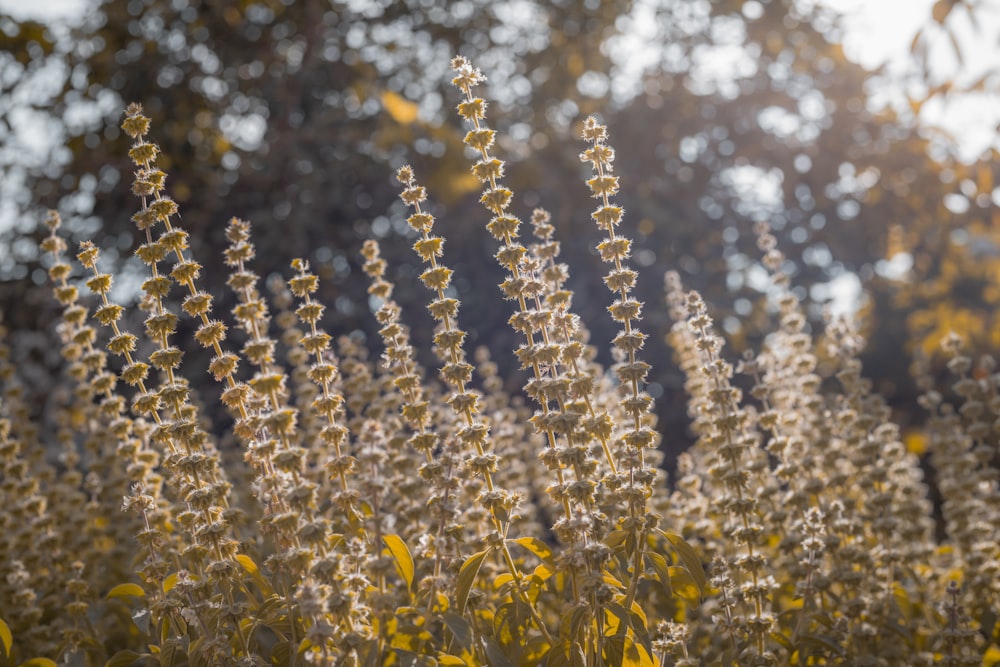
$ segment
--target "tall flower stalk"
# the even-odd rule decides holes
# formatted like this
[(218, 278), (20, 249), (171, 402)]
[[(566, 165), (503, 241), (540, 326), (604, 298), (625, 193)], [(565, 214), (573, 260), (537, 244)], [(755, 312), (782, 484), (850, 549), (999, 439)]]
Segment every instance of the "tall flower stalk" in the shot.
[[(421, 203), (427, 199), (425, 189), (417, 184), (412, 169), (407, 166), (397, 171), (397, 179), (405, 186), (400, 198), (415, 211), (408, 218), (408, 223), (422, 236), (414, 245), (414, 249), (428, 267), (420, 276), (421, 282), (437, 296), (427, 308), (439, 325), (434, 341), (442, 356), (441, 378), (453, 391), (445, 400), (464, 423), (455, 434), (467, 449), (464, 464), (471, 473), (482, 478), (487, 488), (480, 496), (479, 502), (490, 515), (493, 531), (485, 540), (488, 549), (499, 551), (505, 566), (513, 578), (514, 589), (513, 594), (526, 604), (534, 624), (551, 645), (552, 641), (545, 623), (536, 613), (526, 591), (527, 585), (508, 547), (509, 531), (520, 497), (496, 486), (493, 477), (499, 463), (499, 457), (490, 450), (489, 429), (481, 418), (478, 394), (469, 388), (473, 367), (466, 360), (463, 344), (466, 333), (457, 327), (458, 300), (446, 295), (453, 271), (437, 262), (443, 253), (443, 239), (431, 235), (434, 217), (421, 209)], [(459, 601), (459, 607), (464, 606), (464, 601)]]
[(756, 447), (756, 439), (749, 428), (749, 414), (739, 406), (739, 390), (731, 386), (732, 367), (720, 357), (721, 341), (712, 330), (712, 321), (700, 296), (692, 291), (687, 298), (688, 324), (702, 360), (701, 371), (709, 382), (706, 394), (708, 401), (699, 407), (706, 411), (710, 426), (705, 435), (719, 455), (710, 472), (721, 482), (725, 495), (717, 499), (723, 512), (729, 515), (732, 524), (728, 531), (742, 552), (731, 561), (744, 578), (739, 587), (741, 598), (750, 608), (745, 621), (749, 642), (747, 649), (749, 664), (760, 665), (775, 664), (776, 658), (767, 645), (775, 619), (769, 610), (770, 593), (775, 584), (767, 572), (767, 558), (761, 544), (764, 529), (756, 498), (756, 479), (744, 465), (749, 451)]

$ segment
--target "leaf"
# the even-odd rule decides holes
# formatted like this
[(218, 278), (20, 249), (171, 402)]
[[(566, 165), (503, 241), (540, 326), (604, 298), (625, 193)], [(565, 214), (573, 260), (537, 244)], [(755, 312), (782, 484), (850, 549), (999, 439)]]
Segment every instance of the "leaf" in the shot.
[(408, 589), (412, 589), (414, 577), (414, 562), (406, 544), (398, 535), (393, 534), (383, 535), (383, 541), (396, 562), (397, 570), (406, 583)]
[(13, 640), (12, 634), (7, 624), (0, 618), (0, 643), (2, 645), (5, 656), (9, 658)]
[(654, 667), (654, 663), (648, 652), (643, 648), (637, 645), (631, 637), (620, 634), (606, 638), (604, 645), (605, 659), (604, 664), (625, 667)]
[(404, 125), (412, 124), (418, 117), (418, 105), (407, 100), (396, 92), (389, 90), (384, 90), (381, 95), (381, 100), (384, 108), (389, 115), (397, 122)]
[(615, 530), (608, 534), (603, 541), (606, 546), (615, 551), (624, 546), (628, 537), (634, 534), (630, 531), (620, 530)]
[(707, 579), (700, 559), (694, 550), (681, 536), (663, 531), (659, 531), (671, 544), (676, 552), (682, 564), (691, 574), (702, 596), (707, 586)]
[(237, 554), (236, 559), (248, 574), (253, 575), (259, 574), (259, 568), (252, 558), (244, 554)]
[(187, 656), (181, 644), (181, 640), (174, 638), (161, 643), (159, 649), (159, 664), (169, 666), (187, 664)]
[(462, 616), (453, 612), (445, 612), (441, 618), (453, 636), (458, 645), (463, 648), (471, 650), (472, 646), (472, 630), (467, 620)]
[(390, 650), (390, 655), (398, 659), (397, 663), (387, 661), (383, 664), (398, 664), (402, 667), (432, 667), (437, 664), (434, 658), (403, 649), (395, 648)]
[(514, 667), (507, 657), (498, 643), (492, 638), (486, 637), (483, 642), (485, 646), (488, 663), (492, 667)]
[(777, 643), (786, 650), (789, 655), (793, 654), (797, 651), (795, 644), (792, 639), (784, 635), (782, 632), (770, 632), (770, 637)]
[(574, 647), (567, 639), (554, 646), (543, 656), (545, 660), (540, 663), (550, 667), (572, 667), (573, 663), (571, 656), (578, 657), (574, 651)]
[(696, 603), (700, 600), (702, 592), (698, 587), (693, 577), (688, 569), (680, 566), (670, 566), (668, 569), (671, 586), (675, 594), (681, 597)]
[(840, 643), (836, 638), (824, 635), (814, 634), (802, 634), (796, 638), (796, 643), (800, 649), (807, 647), (819, 651), (824, 655), (832, 657), (838, 657), (842, 655), (843, 649)]
[(252, 618), (243, 618), (238, 622), (239, 630), (234, 631), (230, 639), (230, 646), (234, 652), (238, 652), (243, 639), (252, 635), (257, 624), (257, 620)]
[(238, 554), (236, 557), (237, 562), (242, 566), (244, 570), (254, 581), (262, 593), (266, 596), (270, 595), (273, 591), (270, 583), (265, 576), (261, 573), (257, 564), (251, 557), (244, 554)]
[[(573, 605), (567, 613), (563, 614), (562, 621), (562, 626), (560, 629), (560, 635), (572, 638), (583, 636), (584, 629), (587, 625), (590, 618), (590, 611), (587, 606), (579, 605)], [(574, 643), (572, 648), (579, 649)]]
[(521, 546), (537, 556), (545, 562), (551, 563), (553, 556), (552, 552), (549, 546), (537, 538), (530, 536), (515, 539), (511, 541)]
[(171, 589), (175, 586), (178, 580), (178, 573), (172, 573), (165, 578), (162, 583), (162, 588), (164, 593), (169, 593)]
[(133, 583), (124, 583), (113, 587), (107, 594), (106, 599), (125, 597), (145, 597), (145, 592), (143, 588), (137, 584)]
[(492, 584), (494, 589), (498, 590), (514, 581), (514, 576), (510, 573), (501, 573), (493, 580)]
[(119, 651), (106, 662), (104, 667), (128, 667), (133, 664), (143, 656), (133, 650), (125, 649), (120, 651)]
[(624, 646), (625, 638), (623, 634), (614, 636), (606, 637), (604, 641), (603, 664), (613, 667), (622, 667), (626, 664), (624, 656)]
[(493, 623), (494, 628), (493, 632), (493, 636), (499, 643), (503, 647), (513, 646), (519, 637), (516, 615), (513, 603), (501, 605), (494, 614)]
[(546, 585), (546, 582), (555, 572), (554, 568), (544, 563), (540, 563), (535, 569), (531, 575), (529, 580), (528, 591), (528, 596), (533, 605)]
[(438, 664), (444, 667), (452, 666), (457, 667), (467, 667), (467, 663), (459, 657), (452, 655), (438, 653), (437, 658)]
[(656, 573), (657, 578), (669, 594), (673, 595), (671, 579), (668, 564), (663, 555), (659, 553), (650, 551), (645, 554), (646, 557)]
[(20, 664), (19, 667), (58, 667), (56, 663), (52, 660), (47, 658), (33, 658)]
[(291, 656), (291, 647), (288, 641), (278, 642), (272, 649), (271, 652), (272, 664), (290, 664)]
[[(138, 609), (132, 615), (132, 619), (137, 628), (145, 635), (149, 635), (151, 628), (151, 612), (147, 609)], [(163, 627), (166, 628), (170, 624), (164, 624)]]
[[(608, 611), (613, 615), (620, 619), (621, 623), (628, 628), (641, 645), (645, 646), (649, 644), (649, 636), (645, 618), (634, 611), (628, 610), (618, 603), (612, 603), (608, 605)], [(637, 603), (632, 603), (636, 608), (640, 608)]]
[(455, 589), (455, 603), (456, 609), (459, 614), (464, 614), (468, 598), (483, 561), (489, 551), (485, 550), (476, 553), (469, 557), (462, 565), (459, 572)]

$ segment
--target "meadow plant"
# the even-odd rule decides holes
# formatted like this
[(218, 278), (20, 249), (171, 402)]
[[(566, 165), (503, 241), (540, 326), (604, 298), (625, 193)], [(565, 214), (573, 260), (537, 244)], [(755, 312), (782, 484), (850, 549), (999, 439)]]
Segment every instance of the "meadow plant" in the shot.
[[(763, 222), (754, 229), (770, 285), (761, 298), (775, 322), (757, 349), (733, 360), (703, 298), (668, 272), (665, 305), (639, 302), (626, 215), (613, 201), (620, 188), (607, 128), (592, 116), (581, 123), (580, 159), (592, 172), (579, 190), (594, 199), (595, 251), (606, 264), (607, 313), (619, 329), (611, 341), (594, 341), (574, 308), (569, 271), (548, 212), (533, 210), (527, 242), (487, 118), (487, 102), (475, 93), (483, 74), (461, 56), (452, 62), (472, 174), (481, 183), (485, 230), (493, 238), (517, 350), (469, 350), (456, 291), (430, 194), (409, 165), (396, 171), (434, 327), (434, 370), (422, 366), (378, 242), (365, 242), (361, 257), (382, 352), (376, 360), (357, 336), (327, 334), (326, 305), (316, 300), (320, 279), (304, 259), (294, 259), (289, 276), (260, 285), (250, 222), (233, 218), (226, 229), (231, 314), (213, 315), (214, 293), (198, 284), (201, 267), (192, 255), (140, 106), (128, 106), (122, 128), (132, 138), (138, 257), (146, 267), (139, 304), (145, 338), (126, 331), (128, 308), (111, 301), (113, 279), (93, 242), (82, 242), (71, 265), (55, 211), (42, 244), (62, 319), (56, 331), (65, 363), (50, 429), (32, 423), (8, 349), (0, 351), (0, 665), (647, 665), (978, 665), (996, 662), (1000, 571), (999, 459), (1000, 375), (992, 358), (974, 362), (954, 336), (944, 345), (954, 385), (939, 393), (924, 366), (916, 369), (927, 425), (905, 436), (862, 372), (857, 324), (845, 317), (811, 324), (793, 288), (777, 238)], [(661, 440), (678, 436), (657, 430), (644, 351), (652, 334), (667, 340), (681, 369), (694, 444), (680, 456), (672, 484), (662, 472)], [(675, 322), (669, 333), (640, 330), (643, 310), (666, 307)], [(525, 373), (520, 390), (500, 374), (495, 358), (512, 353)], [(184, 329), (212, 356), (205, 369), (190, 368)], [(922, 464), (927, 464), (940, 500), (937, 518)], [(614, 364), (605, 369), (597, 360), (603, 344)]]

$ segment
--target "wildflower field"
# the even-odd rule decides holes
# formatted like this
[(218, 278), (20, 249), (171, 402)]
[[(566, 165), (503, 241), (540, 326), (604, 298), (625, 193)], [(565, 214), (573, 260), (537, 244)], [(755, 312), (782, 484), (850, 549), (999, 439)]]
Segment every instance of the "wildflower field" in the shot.
[[(998, 492), (1000, 374), (991, 358), (972, 359), (958, 336), (946, 336), (941, 351), (951, 375), (942, 386), (926, 364), (914, 370), (927, 420), (918, 434), (928, 454), (920, 461), (862, 370), (859, 325), (846, 315), (810, 323), (772, 229), (762, 221), (752, 230), (769, 283), (761, 298), (771, 323), (759, 347), (731, 353), (703, 298), (672, 271), (661, 277), (634, 269), (633, 226), (620, 204), (614, 138), (594, 116), (580, 124), (579, 157), (587, 173), (578, 204), (592, 219), (586, 235), (606, 266), (606, 294), (577, 295), (567, 287), (574, 258), (564, 256), (550, 214), (539, 207), (520, 219), (518, 193), (504, 186), (505, 168), (479, 87), (485, 76), (463, 57), (451, 62), (454, 99), (483, 210), (478, 224), (505, 276), (498, 290), (477, 284), (474, 295), (457, 290), (447, 260), (459, 256), (433, 215), (435, 194), (410, 165), (396, 171), (426, 302), (398, 304), (379, 242), (365, 242), (362, 259), (381, 355), (344, 330), (316, 296), (321, 282), (306, 260), (290, 258), (284, 278), (258, 276), (253, 221), (229, 220), (223, 257), (195, 257), (147, 116), (133, 103), (120, 126), (132, 141), (135, 253), (143, 264), (140, 332), (127, 330), (130, 309), (111, 300), (114, 272), (93, 241), (69, 248), (56, 211), (46, 220), (50, 233), (41, 244), (62, 323), (51, 334), (65, 359), (56, 438), (32, 422), (11, 354), (2, 355), (0, 415), (0, 665), (448, 665), (987, 665), (999, 659), (1000, 499)], [(680, 456), (673, 480), (663, 472), (663, 438), (647, 388), (652, 363), (646, 343), (665, 336), (681, 371), (693, 445)], [(469, 299), (494, 301), (519, 339), (516, 349), (470, 349), (461, 306)], [(419, 363), (404, 310), (424, 306), (435, 322), (432, 368)], [(597, 341), (575, 309), (583, 298), (602, 302), (618, 334)], [(663, 301), (645, 304), (635, 296), (636, 282), (663, 280)], [(225, 285), (203, 283), (203, 265), (222, 261), (229, 275)], [(524, 385), (512, 391), (497, 362), (515, 357)], [(644, 328), (644, 313), (669, 312), (670, 330)], [(238, 303), (229, 313), (212, 307), (227, 290)]]

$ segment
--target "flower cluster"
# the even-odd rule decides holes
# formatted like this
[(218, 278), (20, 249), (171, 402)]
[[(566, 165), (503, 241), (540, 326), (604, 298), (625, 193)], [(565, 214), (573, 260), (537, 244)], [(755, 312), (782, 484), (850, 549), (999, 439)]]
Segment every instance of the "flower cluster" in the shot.
[[(132, 140), (138, 257), (145, 267), (138, 307), (113, 302), (113, 277), (94, 242), (83, 242), (72, 264), (54, 212), (42, 243), (61, 320), (56, 332), (65, 368), (36, 424), (0, 329), (0, 644), (0, 664), (263, 666), (422, 664), (459, 665), (971, 665), (998, 651), (1000, 548), (997, 426), (1000, 422), (1000, 373), (991, 357), (973, 360), (956, 336), (944, 341), (952, 386), (937, 391), (926, 364), (914, 369), (928, 421), (902, 429), (863, 373), (858, 325), (846, 316), (811, 322), (776, 234), (763, 222), (754, 228), (767, 285), (757, 310), (772, 326), (756, 347), (733, 359), (701, 295), (684, 288), (678, 272), (666, 275), (667, 310), (675, 322), (666, 337), (682, 373), (694, 445), (679, 457), (672, 484), (661, 473), (660, 438), (647, 385), (653, 369), (643, 357), (658, 340), (639, 326), (650, 307), (635, 296), (638, 283), (608, 129), (592, 117), (581, 122), (582, 160), (592, 169), (580, 193), (595, 200), (596, 254), (606, 264), (607, 310), (619, 330), (610, 341), (593, 341), (579, 314), (558, 237), (563, 222), (536, 208), (523, 225), (476, 88), (485, 77), (461, 56), (452, 62), (467, 146), (503, 279), (499, 287), (520, 342), (515, 350), (468, 350), (460, 299), (487, 297), (483, 285), (461, 295), (427, 191), (408, 165), (396, 171), (432, 320), (436, 372), (426, 370), (380, 245), (368, 240), (360, 250), (377, 337), (333, 329), (310, 262), (295, 258), (288, 276), (273, 275), (262, 288), (249, 222), (234, 218), (226, 226), (228, 290), (201, 287), (196, 263), (140, 106), (129, 106), (122, 128)], [(520, 386), (499, 370), (507, 353), (526, 374)], [(924, 470), (930, 470), (941, 502), (935, 507)], [(228, 314), (212, 315), (216, 300), (234, 304)], [(614, 365), (598, 363), (602, 346)]]

